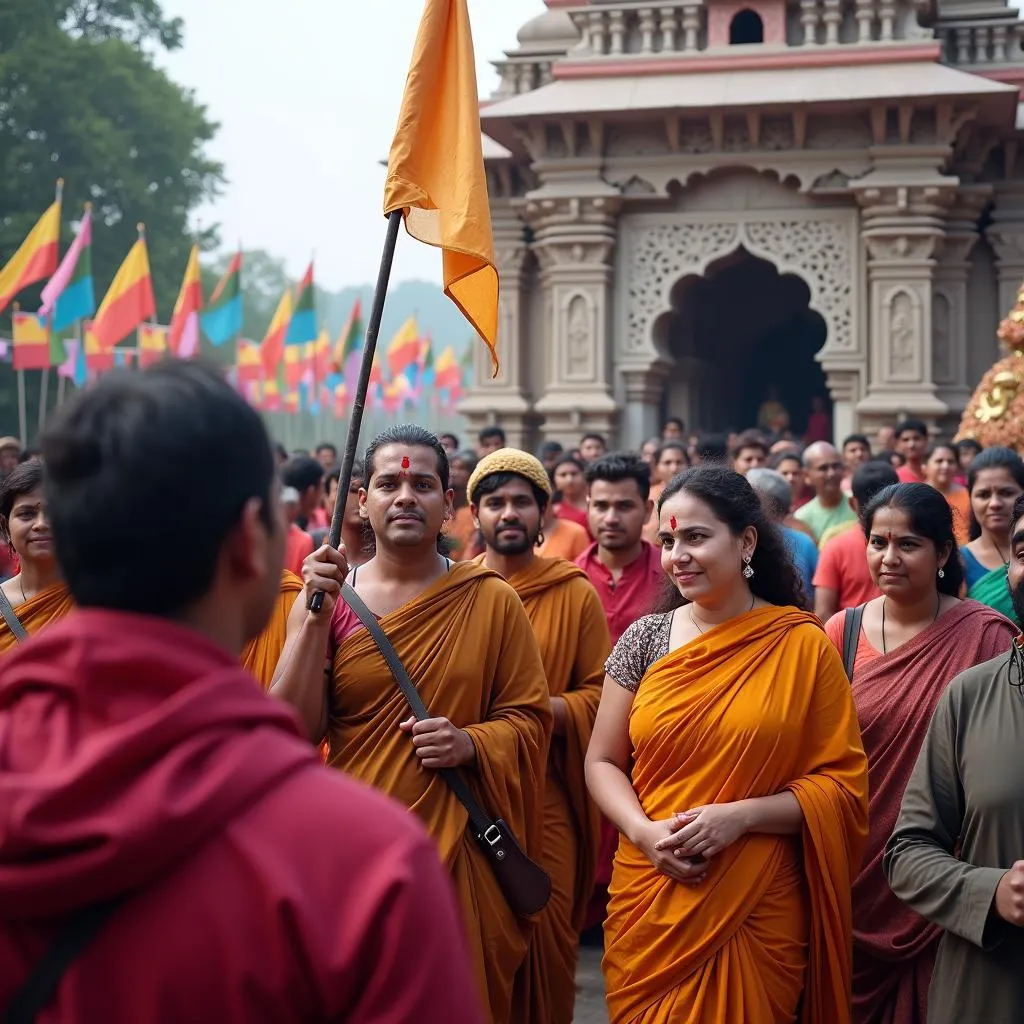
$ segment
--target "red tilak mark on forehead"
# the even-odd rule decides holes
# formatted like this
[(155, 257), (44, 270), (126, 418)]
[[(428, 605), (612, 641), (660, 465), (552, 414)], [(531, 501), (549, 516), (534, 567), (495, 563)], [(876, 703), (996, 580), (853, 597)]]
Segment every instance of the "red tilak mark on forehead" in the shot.
[(401, 467), (403, 471), (408, 471), (410, 467), (410, 460), (407, 454), (401, 458)]
[(677, 520), (675, 516), (670, 516), (670, 527), (674, 532), (677, 528)]

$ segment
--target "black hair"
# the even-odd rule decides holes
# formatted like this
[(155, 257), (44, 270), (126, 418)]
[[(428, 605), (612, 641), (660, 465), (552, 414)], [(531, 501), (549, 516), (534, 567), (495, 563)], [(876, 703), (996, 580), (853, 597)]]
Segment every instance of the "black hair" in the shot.
[(290, 457), (287, 450), (283, 444), (279, 442), (275, 442), (273, 446), (273, 452), (276, 459), (283, 463)]
[[(969, 494), (973, 494), (979, 475), (982, 471), (996, 469), (1005, 469), (1020, 487), (1024, 490), (1024, 461), (1015, 450), (1005, 446), (993, 446), (984, 449), (973, 459), (968, 471), (967, 484)], [(970, 522), (970, 539), (975, 540), (981, 536), (981, 527), (975, 516), (972, 502)]]
[[(708, 506), (716, 518), (727, 526), (731, 533), (738, 538), (748, 526), (756, 529), (758, 540), (749, 566), (755, 571), (749, 582), (750, 590), (757, 597), (773, 605), (807, 607), (802, 583), (788, 550), (783, 534), (766, 512), (757, 493), (745, 477), (726, 467), (701, 465), (683, 471), (668, 483), (658, 502), (659, 515), (665, 502), (681, 492), (685, 491)], [(673, 586), (662, 611), (687, 603)]]
[(481, 498), (493, 493), (514, 480), (524, 480), (529, 483), (536, 502), (542, 515), (547, 507), (549, 500), (548, 494), (536, 485), (533, 481), (518, 473), (507, 471), (501, 471), (488, 474), (476, 483), (473, 494), (468, 497), (474, 505), (478, 505)]
[(650, 466), (632, 452), (618, 452), (604, 455), (590, 463), (586, 468), (584, 473), (588, 486), (598, 481), (615, 483), (630, 479), (636, 482), (642, 501), (646, 502), (650, 495), (651, 477)]
[(871, 445), (869, 440), (866, 435), (858, 433), (848, 435), (842, 442), (841, 449), (845, 449), (847, 445), (856, 443), (864, 445), (871, 452)]
[(670, 416), (663, 422), (662, 430), (671, 425), (677, 425), (682, 433), (685, 429), (685, 424), (682, 418), (675, 416)]
[(565, 453), (555, 463), (551, 470), (552, 476), (562, 466), (568, 464), (574, 465), (579, 469), (581, 473), (585, 473), (587, 467), (578, 457), (570, 453)]
[(323, 466), (318, 460), (308, 455), (292, 456), (281, 469), (281, 478), (284, 486), (294, 488), (301, 494), (311, 487), (317, 487), (322, 483), (325, 473)]
[(675, 450), (681, 452), (685, 463), (689, 466), (689, 459), (688, 446), (681, 440), (669, 440), (660, 442), (654, 454), (655, 465), (660, 461), (664, 453), (669, 450)]
[(338, 454), (337, 446), (333, 443), (328, 441), (322, 441), (317, 446), (314, 453), (318, 454), (323, 451), (330, 451), (336, 461)]
[(908, 418), (899, 423), (896, 428), (896, 436), (897, 441), (904, 432), (915, 432), (921, 435), (927, 439), (929, 436), (929, 430), (926, 424), (921, 420), (912, 418)]
[(41, 451), (38, 447), (32, 446), (27, 446), (21, 453), (19, 457), (19, 462), (23, 463), (34, 460), (39, 460), (41, 457)]
[(981, 453), (984, 449), (980, 442), (973, 438), (965, 438), (954, 443), (954, 447), (959, 457), (965, 450), (973, 450), (976, 455)]
[(491, 439), (498, 439), (503, 448), (506, 444), (506, 436), (505, 431), (499, 426), (495, 425), (491, 425), (483, 428), (478, 435), (478, 441), (482, 444)]
[(457, 450), (460, 446), (460, 440), (458, 436), (450, 432), (442, 432), (438, 434), (438, 440), (442, 441), (447, 438), (452, 442), (452, 447)]
[(708, 434), (699, 436), (697, 447), (698, 454), (702, 462), (706, 463), (725, 462), (728, 456), (728, 440), (726, 436), (721, 434)]
[(940, 441), (930, 445), (926, 451), (925, 462), (929, 461), (938, 450), (945, 449), (951, 452), (954, 457), (954, 461), (958, 461), (957, 451), (955, 444)]
[[(434, 452), (436, 459), (436, 468), (444, 492), (449, 489), (450, 470), (448, 456), (435, 434), (416, 424), (399, 424), (386, 429), (371, 440), (366, 449), (364, 460), (365, 473), (364, 484), (368, 484), (376, 470), (375, 463), (376, 454), (381, 448), (394, 444), (400, 444), (409, 447), (426, 447)], [(481, 432), (482, 439), (485, 432)]]
[(878, 493), (886, 488), (899, 483), (899, 476), (888, 461), (880, 459), (869, 461), (858, 467), (853, 474), (851, 480), (851, 492), (860, 509), (864, 509)]
[(803, 459), (801, 454), (796, 451), (783, 451), (770, 456), (769, 463), (769, 468), (776, 470), (785, 462), (790, 460), (798, 462), (803, 471)]
[(32, 459), (18, 464), (0, 483), (0, 537), (9, 544), (10, 540), (9, 520), (15, 502), (18, 498), (32, 493), (42, 487), (44, 482), (43, 463), (38, 459)]
[(912, 482), (892, 484), (879, 492), (861, 509), (860, 520), (865, 537), (869, 537), (874, 517), (879, 510), (885, 508), (897, 509), (905, 513), (914, 534), (931, 541), (937, 551), (947, 545), (951, 553), (942, 567), (944, 576), (936, 580), (938, 592), (958, 598), (963, 582), (963, 568), (956, 543), (952, 508), (940, 492), (928, 484)]
[(537, 450), (537, 456), (538, 460), (542, 461), (549, 456), (560, 455), (565, 451), (563, 446), (559, 441), (550, 440), (542, 443)]
[(589, 432), (581, 436), (580, 445), (587, 440), (594, 440), (600, 443), (603, 448), (607, 449), (607, 442), (604, 436), (595, 432)]
[(1013, 511), (1011, 515), (1011, 527), (1018, 522), (1024, 517), (1024, 494), (1021, 494), (1015, 501)]
[[(255, 498), (260, 504), (260, 517), (269, 532), (281, 529), (271, 498), (277, 472), (270, 442), (260, 416), (227, 381), (219, 368), (197, 360), (164, 360), (142, 372), (112, 372), (58, 408), (42, 437), (47, 507), (59, 563), (76, 604), (167, 617), (178, 616), (210, 591), (222, 547), (238, 525), (245, 505)], [(144, 556), (148, 579), (140, 579), (139, 565)]]
[(738, 436), (731, 450), (730, 455), (733, 460), (737, 459), (743, 450), (755, 448), (760, 450), (766, 459), (769, 453), (769, 447), (767, 442), (763, 436), (757, 431), (745, 431)]
[[(341, 466), (336, 466), (328, 472), (324, 480), (325, 491), (329, 490), (329, 486), (332, 482), (337, 485), (340, 484)], [(351, 480), (364, 480), (364, 468), (361, 460), (356, 459), (353, 464), (351, 474)]]

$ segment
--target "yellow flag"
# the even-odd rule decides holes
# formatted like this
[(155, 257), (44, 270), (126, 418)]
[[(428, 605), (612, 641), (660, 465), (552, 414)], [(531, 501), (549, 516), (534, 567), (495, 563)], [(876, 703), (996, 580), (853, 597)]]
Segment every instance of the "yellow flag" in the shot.
[(466, 0), (426, 0), (407, 82), (396, 134), (390, 151), (384, 203), (385, 215), (402, 208), (409, 235), (443, 250), (444, 292), (454, 301), (490, 349), (494, 374), (499, 367), (496, 349), (499, 282), (495, 265), (486, 179), (482, 151), (479, 106), (472, 39)]

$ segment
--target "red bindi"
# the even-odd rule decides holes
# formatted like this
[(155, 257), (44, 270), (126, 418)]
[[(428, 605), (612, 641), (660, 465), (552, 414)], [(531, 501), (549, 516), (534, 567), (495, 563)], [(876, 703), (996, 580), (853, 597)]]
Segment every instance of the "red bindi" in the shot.
[(401, 458), (401, 467), (403, 471), (408, 471), (410, 467), (410, 458), (406, 455)]
[(677, 520), (675, 516), (670, 516), (670, 527), (674, 532), (677, 528)]

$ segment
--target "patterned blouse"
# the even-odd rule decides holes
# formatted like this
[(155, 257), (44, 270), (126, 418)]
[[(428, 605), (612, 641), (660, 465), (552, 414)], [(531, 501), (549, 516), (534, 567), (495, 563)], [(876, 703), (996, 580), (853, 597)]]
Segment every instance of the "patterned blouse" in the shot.
[(633, 692), (637, 692), (642, 678), (651, 665), (668, 654), (674, 611), (648, 615), (634, 622), (623, 634), (606, 662), (606, 673), (619, 685)]

